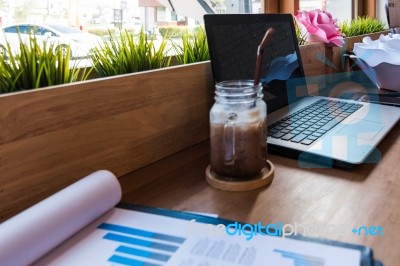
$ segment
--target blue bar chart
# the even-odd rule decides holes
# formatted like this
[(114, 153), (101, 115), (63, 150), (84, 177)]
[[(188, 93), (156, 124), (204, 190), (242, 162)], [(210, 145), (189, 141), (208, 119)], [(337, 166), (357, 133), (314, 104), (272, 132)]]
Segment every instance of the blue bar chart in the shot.
[(288, 259), (293, 261), (293, 265), (296, 266), (324, 266), (325, 264), (325, 260), (321, 258), (312, 256), (309, 256), (302, 254), (291, 252), (279, 249), (274, 249), (272, 250), (276, 253), (281, 254), (282, 258)]
[(184, 242), (185, 238), (170, 235), (166, 234), (162, 234), (130, 227), (107, 223), (102, 223), (97, 228), (106, 231), (103, 239), (115, 242), (119, 244), (114, 253), (108, 260), (109, 262), (116, 263), (123, 265), (140, 266), (161, 266), (165, 264)]

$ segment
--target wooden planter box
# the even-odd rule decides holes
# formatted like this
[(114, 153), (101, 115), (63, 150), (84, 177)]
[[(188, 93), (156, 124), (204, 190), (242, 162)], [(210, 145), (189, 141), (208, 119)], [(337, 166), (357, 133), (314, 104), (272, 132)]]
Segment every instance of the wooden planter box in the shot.
[(320, 88), (324, 88), (326, 85), (326, 50), (325, 44), (321, 42), (322, 43), (312, 43), (300, 46), (300, 54), (303, 62), (304, 72), (306, 77), (312, 77), (307, 81), (308, 87), (309, 94), (313, 94), (317, 93)]
[(379, 32), (368, 34), (362, 35), (350, 37), (345, 38), (346, 43), (345, 46), (345, 50), (348, 51), (348, 52), (353, 50), (354, 44), (354, 43), (358, 43), (362, 42), (362, 39), (367, 36), (370, 36), (372, 40), (377, 40), (382, 34), (384, 35), (388, 34), (389, 31), (381, 31), (383, 32)]
[(96, 170), (107, 169), (120, 176), (205, 140), (209, 137), (209, 110), (213, 102), (214, 86), (210, 62), (200, 63), (126, 75), (99, 79), (25, 92), (0, 95), (0, 221), (28, 207)]
[[(214, 85), (210, 61), (201, 63), (177, 66), (156, 70), (107, 78), (97, 79), (19, 93), (0, 95), (0, 222), (43, 199), (96, 170), (107, 169), (120, 176), (149, 164), (205, 140), (209, 138), (209, 111), (214, 101)], [(324, 75), (324, 63), (318, 60), (318, 54), (324, 54), (324, 44), (315, 44), (301, 47), (306, 75)]]

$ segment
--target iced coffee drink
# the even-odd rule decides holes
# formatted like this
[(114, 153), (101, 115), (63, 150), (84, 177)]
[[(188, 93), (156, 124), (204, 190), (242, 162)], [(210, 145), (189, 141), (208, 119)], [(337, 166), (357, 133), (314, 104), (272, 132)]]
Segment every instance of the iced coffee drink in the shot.
[(233, 179), (251, 179), (259, 176), (266, 163), (266, 140), (267, 135), (266, 128), (266, 104), (262, 99), (261, 86), (254, 86), (251, 81), (246, 80), (242, 81), (228, 81), (216, 84), (216, 100), (210, 112), (210, 160), (211, 172), (216, 176), (220, 178)]
[(224, 139), (224, 133), (226, 135), (226, 128), (224, 125), (216, 124), (211, 124), (210, 127), (211, 147), (213, 147), (211, 151), (211, 168), (214, 173), (222, 177), (243, 178), (251, 178), (259, 175), (265, 165), (266, 159), (266, 145), (264, 133), (265, 124), (263, 120), (258, 123), (237, 125), (234, 129), (234, 140), (231, 144)]

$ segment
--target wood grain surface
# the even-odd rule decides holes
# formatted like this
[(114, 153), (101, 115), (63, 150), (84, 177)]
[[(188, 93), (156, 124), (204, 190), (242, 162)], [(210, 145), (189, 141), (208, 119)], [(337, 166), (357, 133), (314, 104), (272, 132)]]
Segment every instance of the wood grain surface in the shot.
[(184, 67), (180, 66), (162, 70), (95, 80), (52, 88), (0, 96), (0, 221), (24, 209), (64, 187), (98, 169), (107, 169), (120, 176), (207, 139), (208, 135), (208, 113), (213, 101), (214, 85), (209, 61)]
[[(364, 245), (372, 248), (375, 257), (383, 262), (385, 266), (397, 266), (400, 260), (400, 253), (398, 247), (400, 239), (400, 124), (397, 125), (378, 146), (382, 156), (379, 163), (360, 165), (351, 170), (336, 168), (301, 168), (297, 160), (269, 154), (268, 159), (275, 164), (275, 178), (269, 186), (249, 191), (237, 192), (221, 191), (206, 184), (205, 171), (209, 161), (209, 145), (207, 141), (124, 176), (120, 179), (123, 189), (123, 202), (187, 211), (193, 211), (217, 214), (223, 218), (249, 223), (256, 223), (260, 221), (264, 224), (281, 222), (285, 224), (301, 224), (323, 229), (312, 232), (309, 236), (329, 239)], [(384, 236), (369, 236), (353, 234), (352, 229), (362, 226), (382, 226)], [(327, 225), (336, 227), (335, 231), (326, 230)]]

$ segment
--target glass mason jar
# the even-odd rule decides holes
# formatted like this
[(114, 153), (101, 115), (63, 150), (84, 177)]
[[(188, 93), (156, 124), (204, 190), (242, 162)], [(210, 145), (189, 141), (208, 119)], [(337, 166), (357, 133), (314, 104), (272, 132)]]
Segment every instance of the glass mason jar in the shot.
[(254, 86), (252, 80), (231, 80), (221, 82), (216, 84), (215, 98), (215, 102), (210, 112), (210, 134), (211, 156), (210, 160), (211, 166), (211, 171), (219, 177), (235, 179), (249, 179), (259, 175), (266, 163), (267, 150), (266, 146), (267, 134), (266, 128), (267, 108), (266, 104), (262, 99), (263, 96), (261, 84)]

